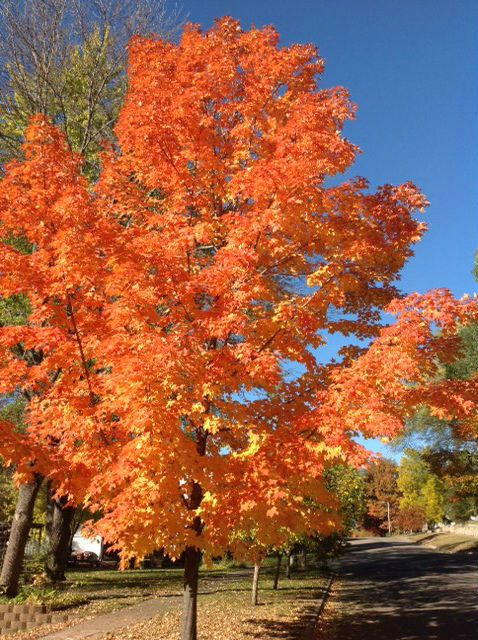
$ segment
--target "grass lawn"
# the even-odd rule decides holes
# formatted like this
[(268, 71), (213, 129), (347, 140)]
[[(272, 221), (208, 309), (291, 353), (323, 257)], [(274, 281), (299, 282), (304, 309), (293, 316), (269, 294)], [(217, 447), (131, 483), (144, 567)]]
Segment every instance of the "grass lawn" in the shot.
[[(275, 637), (304, 640), (308, 629), (312, 627), (320, 605), (320, 598), (327, 583), (327, 574), (314, 567), (293, 572), (291, 579), (281, 578), (278, 590), (272, 590), (273, 561), (266, 564), (261, 573), (259, 606), (254, 607), (250, 604), (252, 568), (248, 567), (228, 567), (221, 564), (201, 570), (199, 592), (199, 637), (203, 640), (240, 640), (247, 638), (267, 639)], [(69, 610), (77, 622), (130, 605), (151, 597), (178, 597), (177, 605), (168, 612), (149, 621), (104, 637), (119, 640), (174, 640), (179, 638), (180, 600), (182, 585), (182, 568), (164, 569), (131, 570), (122, 572), (111, 570), (68, 571), (68, 581), (62, 588), (48, 594), (47, 590), (30, 588), (28, 601), (44, 601), (55, 607), (61, 608), (71, 603)], [(8, 636), (16, 640), (32, 640), (46, 634), (47, 630), (59, 629), (66, 624), (58, 624), (51, 627), (43, 626), (31, 631)]]
[(478, 552), (478, 538), (452, 533), (425, 533), (423, 534), (413, 535), (408, 538), (410, 542), (434, 548), (441, 551), (452, 553), (469, 551), (468, 552)]
[[(265, 640), (282, 637), (288, 640), (305, 640), (312, 637), (312, 631), (327, 581), (326, 576), (313, 569), (293, 574), (290, 580), (283, 578), (277, 591), (272, 590), (272, 571), (266, 568), (260, 582), (260, 605), (255, 607), (250, 604), (251, 592), (251, 570), (241, 570), (224, 573), (204, 572), (200, 585), (198, 624), (198, 636), (203, 640), (242, 640), (255, 638)], [(124, 632), (104, 637), (119, 640), (179, 640), (180, 608), (133, 627)]]

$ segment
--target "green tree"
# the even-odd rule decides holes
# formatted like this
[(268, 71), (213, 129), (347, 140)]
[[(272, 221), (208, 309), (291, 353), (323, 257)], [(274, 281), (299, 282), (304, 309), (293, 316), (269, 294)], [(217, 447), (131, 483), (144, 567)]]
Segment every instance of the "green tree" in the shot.
[(422, 488), (421, 493), (423, 501), (425, 515), (428, 523), (434, 525), (442, 521), (445, 514), (446, 502), (446, 490), (443, 484), (437, 476), (431, 474)]
[(69, 147), (83, 155), (85, 174), (94, 180), (98, 171), (98, 157), (103, 141), (113, 142), (113, 128), (126, 86), (125, 74), (126, 44), (132, 35), (153, 32), (165, 39), (175, 37), (180, 25), (178, 11), (169, 11), (164, 0), (3, 0), (0, 10), (3, 37), (0, 43), (0, 58), (3, 71), (3, 80), (0, 87), (0, 164), (20, 156), (24, 130), (30, 116), (42, 112), (64, 131)]
[(12, 478), (12, 474), (11, 470), (3, 469), (0, 462), (0, 523), (7, 523), (11, 522), (15, 509), (17, 494), (15, 486)]
[[(411, 447), (420, 448), (422, 460), (429, 464), (432, 472), (439, 478), (446, 490), (448, 496), (445, 508), (445, 516), (451, 520), (465, 521), (478, 512), (478, 439), (469, 433), (464, 432), (458, 422), (446, 422), (431, 415), (424, 407), (409, 420), (402, 435), (394, 441), (393, 446), (400, 449)], [(461, 328), (458, 334), (461, 345), (458, 357), (453, 362), (444, 364), (442, 368), (443, 379), (452, 380), (464, 380), (478, 374), (478, 324), (471, 324)], [(475, 257), (474, 272), (475, 277), (478, 281), (478, 252)]]
[(448, 496), (445, 484), (432, 472), (430, 465), (424, 458), (421, 452), (407, 449), (400, 462), (397, 481), (397, 485), (402, 494), (399, 505), (401, 511), (417, 507), (422, 510), (429, 525), (434, 525), (441, 521), (445, 515)]
[(422, 490), (431, 475), (430, 468), (428, 464), (422, 459), (419, 452), (414, 450), (408, 449), (402, 457), (399, 465), (397, 481), (397, 485), (401, 493), (399, 504), (401, 509), (412, 506), (423, 506)]
[(448, 497), (446, 508), (446, 517), (451, 521), (466, 521), (478, 512), (478, 452), (474, 443), (461, 443), (451, 440), (452, 446), (437, 448), (428, 447), (423, 450), (422, 455), (429, 465), (433, 473), (442, 480), (447, 489)]
[[(10, 468), (3, 468), (1, 457), (0, 460), (0, 523), (10, 523), (14, 515), (17, 496), (17, 490), (13, 478), (13, 470)], [(18, 397), (4, 397), (0, 404), (0, 419), (11, 421), (19, 429), (23, 428), (24, 399), (19, 395)], [(12, 305), (12, 315), (16, 318), (16, 308)], [(2, 316), (3, 308), (0, 300), (0, 319)]]
[(366, 486), (364, 477), (359, 471), (349, 466), (342, 465), (338, 465), (328, 470), (325, 474), (326, 484), (327, 489), (336, 496), (339, 502), (339, 512), (342, 518), (342, 530), (344, 535), (348, 535), (362, 520), (366, 511)]

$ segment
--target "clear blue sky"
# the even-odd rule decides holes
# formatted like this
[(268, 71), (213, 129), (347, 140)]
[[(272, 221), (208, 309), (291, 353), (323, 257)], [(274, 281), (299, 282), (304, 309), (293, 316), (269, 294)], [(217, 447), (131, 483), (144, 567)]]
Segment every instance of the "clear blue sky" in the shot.
[[(215, 17), (230, 15), (240, 20), (244, 28), (272, 24), (277, 28), (283, 43), (315, 43), (327, 64), (322, 86), (345, 85), (358, 107), (357, 120), (347, 125), (346, 134), (363, 152), (356, 163), (354, 173), (367, 177), (373, 186), (387, 182), (398, 183), (411, 179), (425, 192), (431, 204), (425, 217), (429, 230), (404, 271), (400, 287), (405, 291), (423, 291), (437, 287), (448, 287), (458, 296), (478, 290), (471, 273), (474, 255), (478, 245), (478, 0), (184, 0), (183, 7), (190, 20), (209, 27)], [(383, 450), (382, 446), (372, 443), (371, 449)]]

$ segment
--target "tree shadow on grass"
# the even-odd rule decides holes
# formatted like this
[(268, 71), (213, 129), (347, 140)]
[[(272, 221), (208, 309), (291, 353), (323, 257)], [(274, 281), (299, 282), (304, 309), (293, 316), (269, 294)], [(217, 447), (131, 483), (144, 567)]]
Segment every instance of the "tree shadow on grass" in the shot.
[[(318, 589), (314, 587), (306, 594), (300, 597), (289, 598), (298, 609), (294, 615), (294, 619), (274, 620), (264, 618), (262, 619), (249, 620), (248, 622), (254, 625), (255, 629), (246, 636), (247, 638), (265, 640), (281, 639), (288, 640), (312, 640), (314, 635), (314, 630), (321, 604), (325, 593), (325, 589)], [(301, 589), (302, 594), (306, 589)]]
[[(122, 594), (102, 592), (90, 594), (88, 601), (105, 601), (112, 600), (116, 601), (125, 600), (129, 600), (139, 598), (151, 598), (153, 594), (149, 592), (130, 594)], [(165, 594), (161, 594), (161, 599), (166, 599), (177, 598), (181, 595), (178, 591), (177, 593)]]
[(218, 588), (219, 589), (211, 589), (209, 590), (205, 589), (201, 589), (198, 591), (198, 595), (203, 596), (207, 596), (219, 594), (226, 596), (231, 593), (250, 592), (252, 588), (242, 587), (234, 588), (226, 590)]
[(69, 572), (67, 586), (70, 589), (73, 582), (75, 590), (109, 589), (108, 590), (131, 588), (146, 588), (151, 587), (155, 588), (159, 585), (174, 582), (180, 583), (182, 578), (180, 573), (161, 572), (158, 570), (153, 572), (146, 571), (123, 572), (119, 571), (115, 572), (114, 578), (109, 572), (107, 575), (101, 573), (101, 571), (95, 571), (86, 576), (83, 573), (76, 576), (74, 572)]

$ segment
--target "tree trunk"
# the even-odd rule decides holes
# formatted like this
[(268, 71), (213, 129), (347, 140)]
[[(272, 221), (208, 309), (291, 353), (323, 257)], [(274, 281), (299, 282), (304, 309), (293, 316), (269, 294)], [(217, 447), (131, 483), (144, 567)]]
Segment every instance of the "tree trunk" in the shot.
[(254, 606), (258, 605), (258, 589), (259, 583), (260, 567), (260, 563), (256, 562), (254, 565), (254, 569), (252, 587), (251, 603)]
[(288, 553), (287, 557), (286, 570), (286, 578), (289, 579), (290, 579), (291, 575), (291, 566), (293, 561), (293, 557), (292, 553)]
[(301, 569), (307, 569), (307, 552), (305, 548), (302, 548), (299, 555), (299, 560)]
[(52, 500), (53, 506), (53, 516), (50, 531), (50, 535), (48, 555), (45, 565), (45, 571), (50, 580), (54, 582), (60, 582), (65, 580), (65, 571), (68, 558), (71, 533), (71, 526), (76, 510), (74, 506), (65, 506), (67, 502), (67, 497)]
[(278, 589), (278, 585), (279, 581), (280, 573), (282, 558), (282, 553), (278, 553), (277, 556), (277, 560), (276, 567), (273, 584), (273, 589), (276, 590)]
[[(199, 571), (199, 567), (201, 558), (200, 541), (198, 541), (198, 546), (187, 546), (184, 553), (185, 563), (184, 572), (183, 603), (181, 636), (181, 640), (197, 640), (197, 598)], [(185, 498), (186, 505), (190, 511), (196, 511), (199, 507), (203, 498), (203, 493), (201, 485), (196, 481), (192, 479), (189, 500)], [(206, 452), (207, 437), (208, 433), (200, 427), (196, 429), (196, 450), (199, 456), (204, 456)], [(191, 528), (197, 537), (201, 535), (203, 527), (203, 523), (199, 515), (192, 516)]]
[[(83, 509), (77, 506), (70, 528), (70, 534), (68, 546), (69, 554), (71, 554), (73, 543), (73, 539), (78, 530), (79, 530), (83, 520), (84, 514)], [(102, 551), (103, 553), (103, 548)]]
[(54, 512), (54, 506), (53, 501), (51, 498), (51, 480), (47, 480), (45, 484), (46, 497), (45, 524), (45, 532), (46, 542), (48, 546), (51, 544), (51, 539), (53, 522)]
[(193, 547), (187, 547), (185, 551), (184, 583), (183, 590), (183, 604), (182, 621), (181, 640), (197, 640), (197, 599), (198, 583), (199, 567), (201, 556), (201, 552), (197, 549)]
[(17, 596), (19, 581), (23, 563), (25, 548), (32, 523), (34, 505), (43, 477), (39, 474), (35, 474), (31, 482), (20, 485), (15, 512), (13, 519), (12, 526), (0, 576), (0, 584), (5, 594), (9, 597)]

